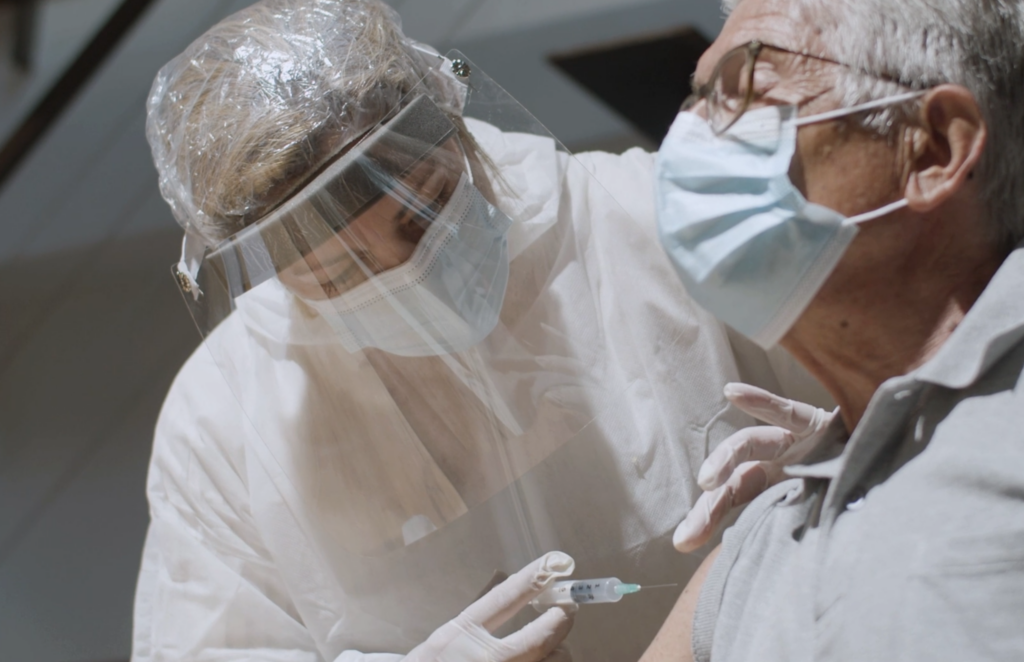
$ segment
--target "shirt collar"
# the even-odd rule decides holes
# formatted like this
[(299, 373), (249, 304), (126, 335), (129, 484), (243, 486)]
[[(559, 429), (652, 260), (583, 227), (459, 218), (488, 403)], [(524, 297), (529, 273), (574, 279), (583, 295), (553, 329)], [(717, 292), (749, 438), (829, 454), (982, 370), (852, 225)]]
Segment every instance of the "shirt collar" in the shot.
[(819, 478), (831, 480), (837, 476), (845, 461), (845, 452), (848, 435), (841, 417), (837, 414), (822, 433), (820, 438), (811, 451), (804, 457), (800, 463), (784, 467), (784, 473), (790, 477), (797, 478)]
[[(993, 364), (1024, 339), (1024, 297), (1021, 292), (1024, 281), (1024, 241), (1006, 259), (963, 321), (933, 358), (908, 376), (893, 379), (881, 388), (899, 392), (898, 386), (908, 390), (915, 382), (925, 382), (952, 389), (967, 388), (983, 375)], [(847, 435), (840, 416), (836, 416), (818, 444), (800, 464), (787, 467), (784, 472), (790, 477), (834, 479), (845, 465)]]
[(918, 380), (953, 389), (963, 389), (974, 383), (997, 361), (1024, 338), (1024, 296), (1021, 291), (1024, 286), (1024, 241), (1007, 258), (962, 322), (934, 357), (912, 374)]

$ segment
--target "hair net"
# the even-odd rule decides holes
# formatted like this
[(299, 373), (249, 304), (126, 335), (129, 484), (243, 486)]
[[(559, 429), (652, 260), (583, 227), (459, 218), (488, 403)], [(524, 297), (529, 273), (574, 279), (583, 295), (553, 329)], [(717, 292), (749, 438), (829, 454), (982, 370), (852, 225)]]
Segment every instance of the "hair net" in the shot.
[(435, 51), (403, 36), (399, 16), (379, 0), (263, 0), (222, 20), (159, 71), (147, 103), (147, 134), (159, 176), (160, 190), (180, 225), (212, 246), (262, 217), (291, 195), (339, 152), (384, 118), (423, 77), (437, 102), (448, 113), (460, 115), (465, 90), (438, 61)]

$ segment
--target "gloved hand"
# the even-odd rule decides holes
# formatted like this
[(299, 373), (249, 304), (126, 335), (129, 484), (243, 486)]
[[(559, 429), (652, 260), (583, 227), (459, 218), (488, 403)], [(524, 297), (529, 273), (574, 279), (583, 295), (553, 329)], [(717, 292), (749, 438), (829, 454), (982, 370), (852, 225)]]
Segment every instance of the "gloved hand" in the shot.
[(550, 552), (530, 564), (495, 587), (463, 611), (460, 615), (437, 630), (422, 644), (414, 649), (404, 658), (404, 662), (547, 662), (571, 660), (566, 650), (557, 648), (568, 634), (573, 624), (573, 615), (558, 607), (551, 608), (520, 630), (500, 640), (490, 634), (511, 618), (554, 582), (572, 574), (575, 560), (561, 552)]
[(771, 425), (747, 428), (736, 432), (721, 443), (702, 464), (697, 482), (704, 491), (673, 535), (673, 545), (681, 552), (690, 552), (705, 544), (713, 535), (721, 521), (732, 508), (745, 504), (785, 477), (783, 467), (798, 462), (817, 444), (819, 434), (829, 425), (838, 411), (831, 412), (806, 404), (786, 399), (759, 388), (745, 384), (732, 383), (725, 386), (724, 393), (727, 399), (744, 412)]

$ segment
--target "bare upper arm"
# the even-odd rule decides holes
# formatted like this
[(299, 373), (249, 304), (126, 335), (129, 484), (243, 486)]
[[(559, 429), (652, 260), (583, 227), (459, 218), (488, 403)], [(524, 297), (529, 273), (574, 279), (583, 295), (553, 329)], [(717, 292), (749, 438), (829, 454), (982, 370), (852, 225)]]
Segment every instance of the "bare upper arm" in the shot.
[(720, 544), (707, 557), (690, 580), (652, 643), (642, 657), (640, 662), (693, 662), (692, 643), (692, 628), (694, 616), (702, 587), (711, 568), (721, 549)]

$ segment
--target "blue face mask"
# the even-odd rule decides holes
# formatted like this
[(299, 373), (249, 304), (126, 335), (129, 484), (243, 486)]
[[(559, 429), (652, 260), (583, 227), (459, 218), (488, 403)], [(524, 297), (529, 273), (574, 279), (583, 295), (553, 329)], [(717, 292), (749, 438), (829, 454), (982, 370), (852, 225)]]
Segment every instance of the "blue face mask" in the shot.
[(923, 94), (917, 91), (800, 119), (794, 106), (771, 106), (749, 111), (722, 136), (715, 136), (706, 120), (691, 112), (680, 112), (660, 149), (656, 160), (656, 210), (662, 243), (691, 296), (716, 317), (766, 348), (775, 345), (798, 319), (829, 276), (858, 232), (856, 225), (888, 214), (907, 205), (906, 199), (851, 219), (823, 206), (808, 202), (788, 178), (799, 127), (909, 100)]

